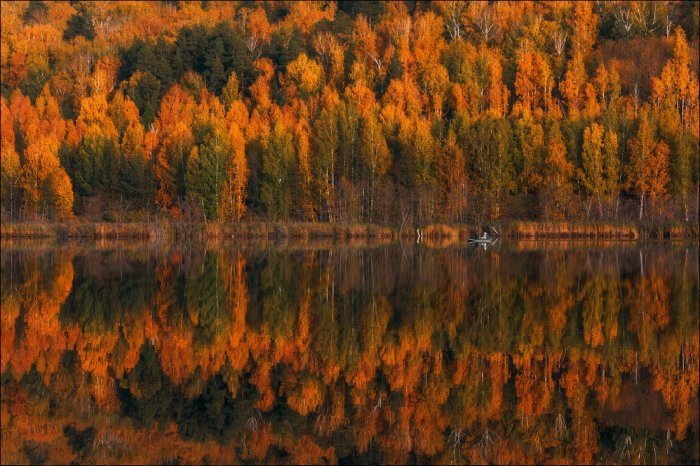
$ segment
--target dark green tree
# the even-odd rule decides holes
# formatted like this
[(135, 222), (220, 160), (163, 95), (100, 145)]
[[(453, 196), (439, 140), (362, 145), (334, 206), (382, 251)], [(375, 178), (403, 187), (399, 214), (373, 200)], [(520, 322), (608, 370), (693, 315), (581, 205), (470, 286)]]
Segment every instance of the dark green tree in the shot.
[(207, 84), (208, 89), (215, 94), (220, 94), (223, 87), (226, 82), (226, 76), (223, 65), (221, 61), (224, 49), (222, 40), (218, 38), (213, 41), (213, 42), (205, 58), (205, 64), (206, 70), (204, 74)]
[(125, 90), (130, 99), (135, 103), (139, 110), (141, 122), (146, 129), (155, 119), (159, 107), (163, 89), (159, 80), (150, 72), (146, 71), (134, 76), (129, 80)]
[(193, 149), (187, 161), (187, 166), (185, 174), (185, 181), (187, 196), (201, 206), (208, 220), (214, 220), (218, 219), (220, 198), (225, 176), (225, 161), (228, 150), (227, 138), (210, 123), (205, 123), (199, 128), (195, 128), (196, 140), (200, 142)]
[(481, 206), (481, 212), (485, 214), (491, 219), (496, 220), (502, 216), (506, 197), (515, 187), (515, 177), (510, 144), (512, 137), (510, 123), (505, 119), (498, 119), (486, 118), (476, 122), (468, 132), (466, 150), (470, 164), (470, 171), (479, 191), (477, 204)]
[(87, 6), (81, 4), (77, 6), (78, 12), (70, 17), (66, 25), (63, 35), (64, 40), (70, 40), (79, 35), (84, 37), (88, 40), (92, 41), (95, 36), (95, 32), (92, 15)]
[(81, 196), (93, 196), (99, 193), (114, 192), (117, 184), (116, 179), (119, 171), (116, 145), (113, 140), (102, 135), (90, 134), (82, 140), (76, 151), (70, 152), (67, 170), (76, 193)]
[(141, 157), (128, 157), (122, 154), (119, 165), (118, 188), (119, 193), (136, 208), (146, 208), (152, 206), (154, 201), (155, 189), (153, 166), (149, 161)]

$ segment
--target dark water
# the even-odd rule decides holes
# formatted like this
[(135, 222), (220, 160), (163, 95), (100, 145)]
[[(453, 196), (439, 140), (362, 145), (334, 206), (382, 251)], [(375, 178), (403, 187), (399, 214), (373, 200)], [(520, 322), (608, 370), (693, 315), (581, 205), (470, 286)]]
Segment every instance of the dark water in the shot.
[(698, 463), (699, 285), (697, 244), (577, 243), (503, 243), (490, 250), (464, 246), (441, 248), (396, 244), (375, 246), (194, 244), (163, 247), (136, 243), (62, 245), (5, 241), (2, 251), (2, 463), (11, 463), (419, 463)]

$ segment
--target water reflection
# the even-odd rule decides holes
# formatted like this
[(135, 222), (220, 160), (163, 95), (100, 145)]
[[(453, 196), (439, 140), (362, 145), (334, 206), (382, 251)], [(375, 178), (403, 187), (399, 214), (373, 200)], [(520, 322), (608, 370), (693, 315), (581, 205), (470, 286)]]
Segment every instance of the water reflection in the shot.
[(699, 287), (697, 244), (506, 244), (487, 250), (465, 247), (435, 248), (395, 244), (371, 247), (195, 245), (159, 247), (149, 245), (55, 246), (4, 244), (2, 255), (2, 462), (117, 462), (450, 463), (609, 462), (670, 463), (698, 461)]

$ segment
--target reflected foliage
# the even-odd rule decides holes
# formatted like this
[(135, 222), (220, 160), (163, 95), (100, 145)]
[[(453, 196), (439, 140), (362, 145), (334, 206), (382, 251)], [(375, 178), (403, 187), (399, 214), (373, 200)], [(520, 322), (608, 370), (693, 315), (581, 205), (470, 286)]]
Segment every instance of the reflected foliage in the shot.
[(263, 248), (225, 244), (83, 248), (75, 246), (27, 247), (9, 245), (2, 251), (2, 452), (13, 462), (146, 463), (191, 462), (318, 463), (525, 463), (536, 462), (677, 463), (698, 461), (698, 419), (699, 283), (697, 245), (621, 244), (567, 247), (506, 244), (491, 250), (457, 247), (442, 249), (395, 244), (369, 248)]

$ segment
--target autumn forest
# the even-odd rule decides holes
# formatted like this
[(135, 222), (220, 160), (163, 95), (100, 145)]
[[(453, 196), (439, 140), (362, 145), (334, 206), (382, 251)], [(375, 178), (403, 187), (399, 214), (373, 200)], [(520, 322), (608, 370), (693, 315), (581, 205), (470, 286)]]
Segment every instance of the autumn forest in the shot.
[(2, 222), (86, 220), (117, 222), (157, 218), (196, 222), (291, 221), (423, 226), (432, 222), (459, 223), (506, 220), (675, 222), (697, 224), (699, 195), (698, 2), (471, 2), (463, 1), (349, 2), (221, 2), (213, 1), (107, 2), (2, 2), (1, 129)]
[(697, 464), (700, 459), (700, 85), (700, 1), (62, 1), (0, 1), (0, 464)]

